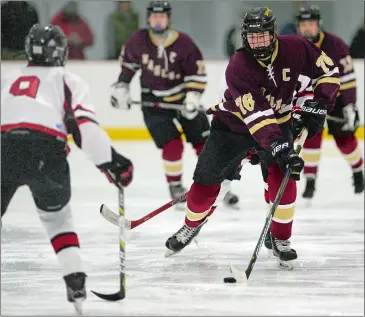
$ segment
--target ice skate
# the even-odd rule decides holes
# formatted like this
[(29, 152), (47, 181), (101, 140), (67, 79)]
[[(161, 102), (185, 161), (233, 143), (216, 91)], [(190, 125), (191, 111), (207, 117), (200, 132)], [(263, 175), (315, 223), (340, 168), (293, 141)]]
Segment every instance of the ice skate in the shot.
[(66, 276), (64, 276), (64, 279), (66, 284), (67, 296), (67, 300), (73, 304), (77, 313), (80, 315), (82, 314), (82, 303), (86, 298), (87, 297), (86, 293), (85, 284), (86, 274), (84, 273), (73, 273)]
[[(185, 193), (186, 191), (186, 189), (180, 184), (182, 183), (174, 184), (170, 183), (169, 186), (170, 193), (171, 199), (175, 199), (179, 197)], [(185, 209), (186, 200), (185, 200), (180, 203), (178, 203), (175, 205), (175, 209), (181, 211)]]
[(272, 249), (271, 235), (270, 230), (269, 230), (266, 235), (265, 238), (264, 243), (265, 247), (267, 250), (268, 258), (271, 258), (273, 254)]
[(271, 235), (271, 240), (273, 255), (278, 258), (278, 264), (279, 268), (286, 270), (291, 270), (295, 267), (294, 266), (292, 262), (293, 260), (297, 259), (297, 254), (295, 250), (290, 247), (290, 243), (291, 244), (289, 240), (281, 240), (277, 239)]
[(302, 197), (306, 199), (312, 199), (314, 195), (315, 191), (315, 179), (313, 178), (307, 178), (306, 186), (304, 191)]
[(353, 173), (353, 182), (354, 190), (355, 194), (358, 194), (363, 192), (364, 190), (364, 176), (362, 171), (357, 172)]
[(199, 233), (202, 227), (207, 221), (207, 218), (204, 222), (197, 227), (193, 228), (188, 226), (184, 224), (176, 233), (169, 238), (167, 240), (165, 244), (165, 245), (167, 249), (165, 256), (165, 257), (169, 257), (178, 253), (183, 250), (186, 246), (190, 244)]
[(239, 199), (237, 195), (232, 193), (231, 191), (227, 191), (227, 192), (223, 200), (224, 204), (229, 207), (235, 209), (239, 209)]

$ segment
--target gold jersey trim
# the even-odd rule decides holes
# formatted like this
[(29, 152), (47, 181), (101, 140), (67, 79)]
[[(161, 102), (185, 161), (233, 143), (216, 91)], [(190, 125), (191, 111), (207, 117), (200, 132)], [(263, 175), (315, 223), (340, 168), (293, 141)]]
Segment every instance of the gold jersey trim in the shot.
[(340, 89), (341, 91), (350, 89), (355, 88), (356, 88), (356, 80), (352, 81), (351, 81), (340, 85)]
[[(178, 39), (179, 35), (179, 34), (177, 31), (170, 29), (168, 32), (167, 38), (165, 43), (163, 43), (164, 48), (166, 48), (170, 46)], [(153, 44), (157, 47), (159, 47), (160, 46), (157, 40), (157, 38), (150, 30), (149, 32), (149, 36)]]

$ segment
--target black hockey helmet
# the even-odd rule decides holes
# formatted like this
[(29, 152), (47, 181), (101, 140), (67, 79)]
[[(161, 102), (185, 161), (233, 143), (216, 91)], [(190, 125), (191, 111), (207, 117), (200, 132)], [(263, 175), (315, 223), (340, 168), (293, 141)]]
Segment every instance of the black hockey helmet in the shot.
[[(166, 13), (170, 21), (171, 11), (171, 6), (169, 2), (167, 1), (151, 1), (148, 3), (147, 10), (147, 22), (149, 25), (148, 20), (149, 16), (153, 13)], [(163, 33), (167, 30), (169, 26), (167, 28), (163, 29), (150, 28), (151, 32), (157, 34), (161, 34)]]
[(318, 34), (314, 35), (309, 35), (303, 34), (305, 35), (299, 34), (308, 40), (312, 42), (317, 42), (319, 38), (319, 33), (321, 29), (322, 25), (321, 14), (319, 8), (315, 5), (310, 5), (312, 6), (302, 7), (300, 8), (296, 16), (296, 19), (298, 24), (303, 21), (316, 21), (318, 22), (319, 30)]
[(46, 66), (64, 66), (66, 63), (68, 55), (68, 51), (67, 38), (61, 29), (57, 26), (49, 25), (43, 26), (39, 24), (35, 24), (30, 30), (25, 41), (25, 51), (28, 62), (35, 65)]
[[(241, 36), (243, 48), (250, 52), (258, 59), (265, 60), (271, 56), (275, 48), (277, 36), (277, 26), (276, 19), (271, 10), (267, 7), (256, 7), (258, 8), (253, 8), (246, 12), (244, 15), (241, 27)], [(264, 47), (251, 48), (247, 36), (250, 33), (261, 33), (263, 32), (269, 32), (270, 38), (270, 43), (268, 46)]]

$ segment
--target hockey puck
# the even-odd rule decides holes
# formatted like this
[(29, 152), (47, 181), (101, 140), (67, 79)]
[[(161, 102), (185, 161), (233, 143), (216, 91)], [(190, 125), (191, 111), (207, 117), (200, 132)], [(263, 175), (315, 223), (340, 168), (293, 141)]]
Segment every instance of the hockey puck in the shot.
[(233, 277), (226, 277), (223, 279), (224, 283), (236, 283), (236, 279)]

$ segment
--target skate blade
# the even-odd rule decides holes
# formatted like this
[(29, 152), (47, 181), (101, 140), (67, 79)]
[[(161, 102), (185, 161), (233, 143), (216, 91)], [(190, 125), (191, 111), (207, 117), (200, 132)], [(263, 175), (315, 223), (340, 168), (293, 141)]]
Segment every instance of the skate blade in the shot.
[(166, 249), (165, 254), (165, 258), (168, 258), (176, 255), (182, 251), (176, 251), (176, 252), (171, 250), (167, 248)]
[(294, 265), (293, 261), (295, 260), (287, 261), (283, 261), (279, 259), (278, 258), (277, 263), (278, 267), (283, 270), (290, 271), (294, 269)]
[(272, 249), (266, 249), (267, 251), (267, 255), (270, 260), (273, 256), (274, 257)]
[(82, 315), (83, 309), (82, 310), (83, 301), (86, 299), (82, 298), (77, 298), (79, 299), (75, 299), (75, 302), (73, 304), (78, 315)]
[(305, 208), (311, 208), (313, 204), (313, 200), (310, 198), (304, 198), (304, 204)]

